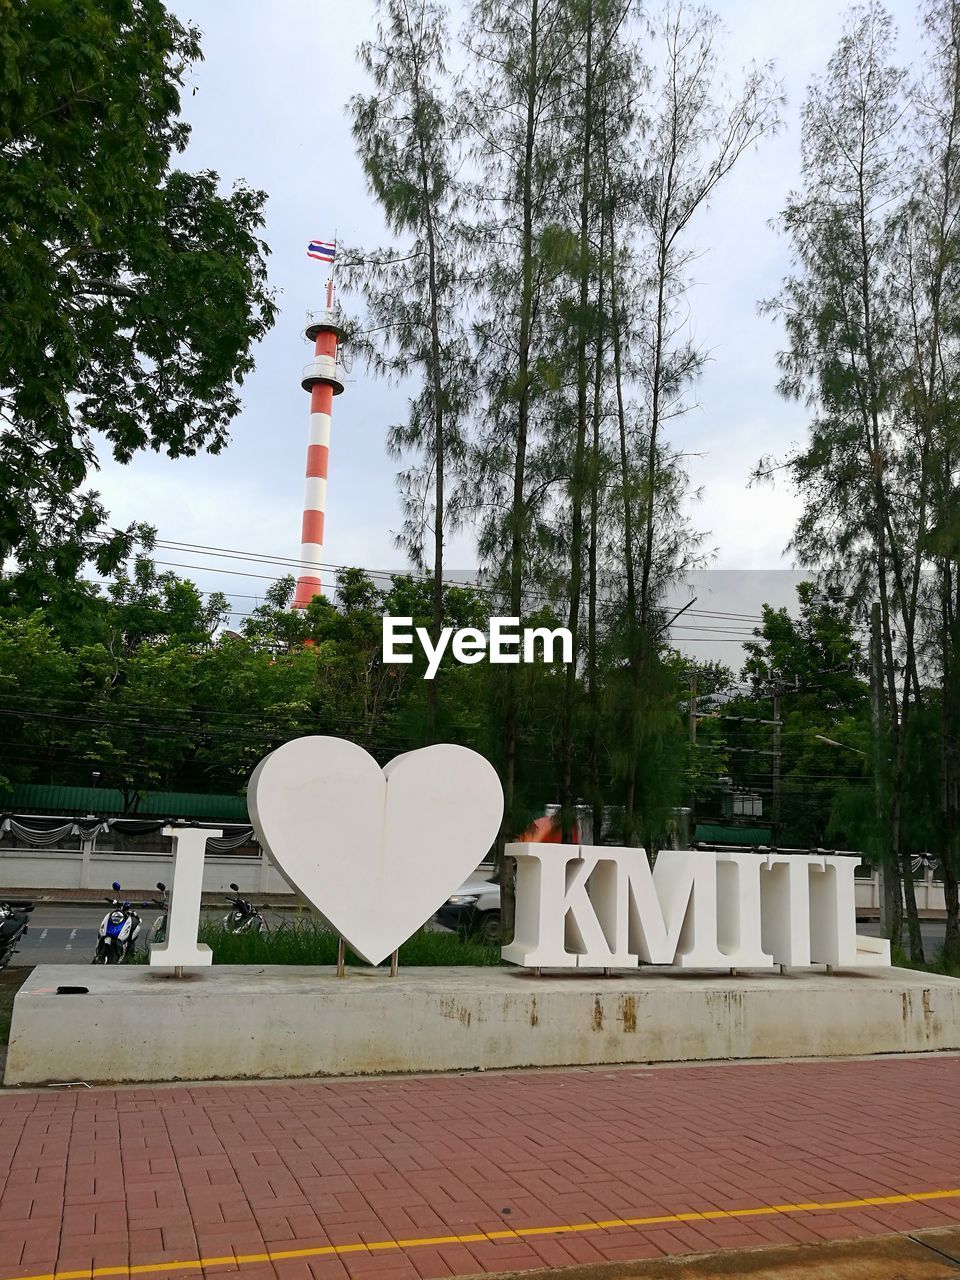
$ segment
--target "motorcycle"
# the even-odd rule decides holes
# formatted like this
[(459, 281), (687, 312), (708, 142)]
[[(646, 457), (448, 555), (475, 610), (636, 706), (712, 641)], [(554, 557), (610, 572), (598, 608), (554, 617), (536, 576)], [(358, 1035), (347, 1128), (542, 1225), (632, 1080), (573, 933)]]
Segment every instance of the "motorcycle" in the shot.
[(32, 902), (5, 902), (0, 902), (0, 970), (7, 966), (18, 948), (17, 944), (28, 931), (29, 915), (35, 908)]
[(145, 906), (151, 906), (160, 908), (161, 914), (157, 916), (148, 934), (148, 942), (158, 944), (165, 941), (169, 908), (168, 892), (163, 882), (158, 882), (156, 887), (161, 893), (162, 897), (143, 904)]
[[(106, 898), (111, 908), (101, 921), (96, 952), (92, 964), (121, 964), (135, 950), (135, 944), (140, 932), (142, 921), (140, 916), (131, 903), (123, 900)], [(113, 882), (113, 890), (119, 894), (122, 886), (117, 882)]]
[[(235, 934), (240, 934), (254, 932), (262, 934), (267, 931), (267, 924), (259, 909), (253, 906), (251, 902), (237, 896), (231, 900), (231, 909), (224, 918), (223, 925), (226, 931)], [(239, 886), (232, 882), (229, 887), (239, 896)]]

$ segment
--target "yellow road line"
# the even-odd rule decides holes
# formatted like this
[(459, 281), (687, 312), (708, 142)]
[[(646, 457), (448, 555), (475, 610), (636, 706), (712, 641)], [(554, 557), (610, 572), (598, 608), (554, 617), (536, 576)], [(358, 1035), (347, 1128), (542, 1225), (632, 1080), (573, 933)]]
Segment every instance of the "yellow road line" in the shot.
[(612, 1219), (471, 1233), (324, 1246), (194, 1259), (54, 1272), (14, 1278), (18, 1280), (97, 1280), (101, 1277), (132, 1277), (156, 1272), (199, 1271), (221, 1265), (235, 1266), (349, 1254), (404, 1250), (419, 1247), (490, 1242), (507, 1239), (523, 1240), (527, 1238), (679, 1223), (885, 1206), (960, 1198), (960, 1187), (919, 1192), (831, 1201), (816, 1201), (757, 1206), (744, 1209), (689, 1211), (653, 1216)]

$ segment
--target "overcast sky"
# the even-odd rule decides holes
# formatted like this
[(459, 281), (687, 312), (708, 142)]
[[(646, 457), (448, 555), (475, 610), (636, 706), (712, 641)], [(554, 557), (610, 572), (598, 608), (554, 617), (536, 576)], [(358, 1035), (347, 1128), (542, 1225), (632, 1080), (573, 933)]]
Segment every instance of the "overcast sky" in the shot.
[[(243, 387), (244, 411), (233, 425), (231, 446), (220, 456), (171, 461), (144, 454), (122, 469), (106, 460), (97, 483), (117, 524), (140, 518), (155, 524), (164, 538), (292, 557), (298, 554), (309, 397), (299, 386), (300, 370), (310, 353), (302, 334), (305, 311), (320, 305), (327, 269), (304, 254), (308, 239), (341, 237), (352, 244), (379, 244), (387, 239), (353, 151), (345, 104), (368, 85), (355, 60), (355, 46), (373, 32), (374, 0), (231, 0), (173, 0), (173, 9), (202, 28), (205, 60), (193, 73), (194, 93), (183, 101), (194, 134), (184, 162), (191, 168), (215, 168), (227, 184), (240, 177), (268, 192), (266, 238), (272, 250), (270, 270), (281, 308), (277, 323), (256, 353), (257, 369)], [(806, 84), (824, 67), (841, 29), (841, 14), (833, 0), (724, 0), (720, 8), (726, 28), (723, 62), (731, 79), (750, 60), (774, 59), (788, 98), (782, 133), (745, 158), (693, 229), (692, 242), (701, 248), (691, 299), (695, 337), (712, 352), (698, 391), (699, 407), (676, 428), (673, 441), (690, 453), (693, 480), (703, 493), (693, 512), (720, 569), (784, 570), (793, 566), (783, 554), (798, 507), (788, 488), (747, 488), (750, 469), (761, 454), (781, 452), (804, 434), (805, 410), (777, 396), (775, 356), (782, 337), (776, 323), (757, 314), (757, 301), (775, 291), (787, 265), (786, 245), (769, 224), (798, 178), (798, 115)], [(356, 365), (352, 382), (334, 404), (325, 560), (372, 567), (403, 566), (392, 539), (400, 520), (394, 484), (395, 464), (384, 453), (385, 430), (406, 414), (403, 391), (375, 381)], [(256, 595), (268, 584), (264, 580), (227, 578), (205, 571), (193, 575), (200, 584)], [(914, 5), (899, 1), (890, 6), (899, 24), (904, 58), (912, 56), (916, 42)], [(460, 538), (448, 562), (467, 568), (474, 563), (471, 539)]]

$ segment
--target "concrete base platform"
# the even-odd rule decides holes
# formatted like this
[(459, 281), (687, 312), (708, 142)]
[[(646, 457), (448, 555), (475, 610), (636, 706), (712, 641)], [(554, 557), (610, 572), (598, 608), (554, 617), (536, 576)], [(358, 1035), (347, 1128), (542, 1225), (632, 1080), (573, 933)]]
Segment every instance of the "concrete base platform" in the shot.
[[(960, 980), (902, 969), (726, 975), (667, 969), (647, 969), (609, 976), (571, 971), (541, 976), (510, 968), (406, 969), (392, 980), (385, 970), (351, 968), (343, 981), (326, 967), (215, 966), (178, 979), (147, 967), (92, 967), (38, 966), (16, 996), (4, 1084), (15, 1085), (62, 1081), (104, 1082), (296, 1077), (642, 1062), (860, 1055), (960, 1049)], [(61, 987), (87, 987), (85, 994), (57, 994)]]

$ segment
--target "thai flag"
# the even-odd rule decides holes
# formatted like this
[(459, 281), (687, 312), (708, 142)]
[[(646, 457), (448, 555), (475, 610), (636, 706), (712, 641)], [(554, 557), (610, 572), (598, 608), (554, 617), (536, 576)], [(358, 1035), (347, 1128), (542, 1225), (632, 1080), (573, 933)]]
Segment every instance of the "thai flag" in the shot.
[(309, 243), (307, 251), (309, 257), (329, 263), (333, 263), (335, 259), (335, 242), (325, 242), (314, 240)]

